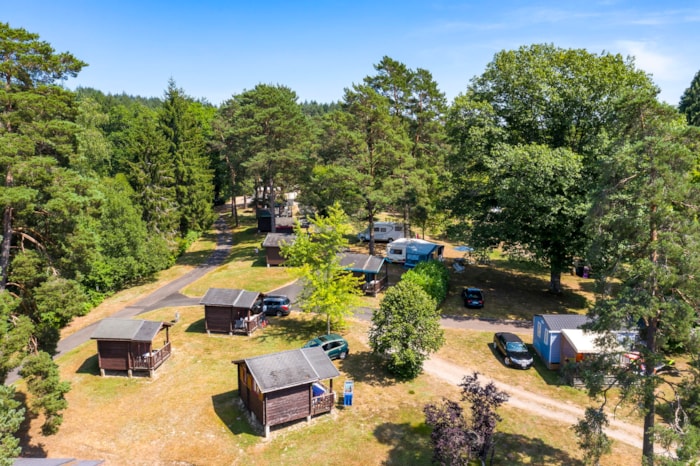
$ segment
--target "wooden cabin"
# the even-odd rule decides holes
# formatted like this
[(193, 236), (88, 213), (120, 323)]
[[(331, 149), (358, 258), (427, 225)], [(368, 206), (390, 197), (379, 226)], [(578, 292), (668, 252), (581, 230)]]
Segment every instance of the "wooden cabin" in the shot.
[[(134, 371), (149, 371), (149, 376), (171, 356), (171, 346), (169, 340), (169, 328), (174, 324), (167, 322), (111, 318), (106, 318), (101, 321), (90, 338), (97, 341), (98, 359), (101, 376), (104, 376), (106, 370), (121, 371), (126, 371), (130, 378)], [(154, 343), (156, 336), (165, 329), (164, 343), (160, 346)]]
[(264, 318), (263, 314), (257, 311), (261, 297), (260, 293), (238, 289), (210, 288), (200, 302), (204, 306), (205, 318), (205, 327), (208, 334), (212, 332), (234, 334), (242, 334), (249, 335), (262, 326)]
[[(315, 415), (332, 411), (336, 401), (332, 379), (340, 375), (337, 369), (321, 347), (310, 347), (269, 354), (233, 361), (237, 365), (239, 394), (243, 403), (253, 417), (264, 426), (265, 438), (269, 435), (270, 427), (292, 421), (303, 419), (309, 421)], [(322, 382), (330, 380), (328, 386)]]
[(282, 265), (286, 259), (281, 254), (281, 248), (282, 244), (292, 245), (297, 237), (291, 234), (277, 233), (268, 233), (263, 241), (262, 246), (265, 252), (267, 266), (275, 266)]
[(362, 289), (366, 294), (376, 296), (376, 294), (388, 286), (388, 274), (385, 259), (381, 257), (364, 254), (346, 253), (340, 255), (340, 265), (347, 270), (352, 272), (355, 276), (363, 278)]

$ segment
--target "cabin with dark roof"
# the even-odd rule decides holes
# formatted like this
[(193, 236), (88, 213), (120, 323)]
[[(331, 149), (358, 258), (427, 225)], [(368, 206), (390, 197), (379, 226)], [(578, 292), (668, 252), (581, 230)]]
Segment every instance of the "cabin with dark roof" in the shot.
[[(340, 375), (337, 369), (320, 346), (285, 351), (232, 361), (237, 365), (239, 396), (250, 414), (263, 425), (266, 438), (269, 434), (270, 427), (305, 418), (308, 422), (315, 415), (332, 411), (336, 401), (332, 379)], [(330, 380), (329, 386), (324, 384), (325, 380)]]
[[(133, 371), (148, 371), (150, 377), (171, 355), (171, 345), (169, 339), (169, 328), (174, 324), (167, 322), (111, 318), (106, 318), (101, 321), (90, 338), (97, 341), (98, 360), (101, 375), (104, 376), (106, 370), (117, 371), (127, 371), (128, 377), (132, 376)], [(165, 337), (162, 346), (154, 345), (154, 339), (165, 329)]]
[(210, 288), (200, 302), (204, 306), (205, 320), (205, 327), (208, 334), (212, 332), (233, 334), (235, 333), (249, 335), (262, 326), (264, 321), (264, 315), (256, 310), (260, 304), (261, 293), (237, 289)]
[(364, 254), (345, 253), (340, 255), (340, 263), (343, 268), (353, 273), (354, 276), (363, 278), (362, 289), (366, 294), (376, 296), (377, 293), (388, 286), (388, 274), (385, 259), (381, 257)]
[(268, 267), (273, 265), (278, 266), (283, 264), (286, 259), (281, 254), (281, 246), (284, 244), (289, 245), (293, 244), (296, 239), (296, 236), (292, 234), (280, 233), (268, 233), (265, 238), (262, 244), (266, 257), (266, 262)]

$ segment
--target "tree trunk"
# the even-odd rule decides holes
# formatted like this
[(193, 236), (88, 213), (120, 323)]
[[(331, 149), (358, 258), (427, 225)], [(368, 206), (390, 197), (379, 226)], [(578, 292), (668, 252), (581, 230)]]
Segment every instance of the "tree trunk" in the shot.
[(11, 243), (13, 231), (12, 230), (12, 207), (6, 206), (4, 210), (3, 219), (3, 238), (0, 247), (0, 272), (2, 275), (0, 278), (0, 291), (5, 291), (8, 279)]
[(562, 294), (561, 283), (561, 268), (552, 266), (550, 270), (550, 279), (549, 292), (556, 294)]

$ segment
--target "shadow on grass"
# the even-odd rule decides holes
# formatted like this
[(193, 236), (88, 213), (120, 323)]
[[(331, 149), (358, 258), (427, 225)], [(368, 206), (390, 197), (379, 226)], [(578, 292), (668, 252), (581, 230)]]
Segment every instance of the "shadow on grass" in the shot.
[[(487, 464), (502, 465), (535, 464), (559, 464), (571, 466), (584, 466), (583, 462), (564, 451), (546, 444), (541, 439), (522, 435), (497, 432), (494, 437), (495, 445), (492, 463), (487, 458)], [(374, 431), (374, 435), (380, 443), (391, 446), (385, 465), (394, 464), (431, 465), (433, 453), (430, 437), (431, 428), (424, 423), (415, 426), (405, 423), (401, 424), (385, 423), (378, 426)], [(477, 460), (474, 464), (479, 464)]]
[(242, 406), (239, 402), (239, 394), (238, 390), (233, 390), (228, 392), (223, 393), (212, 396), (212, 404), (215, 412), (220, 419), (229, 429), (234, 435), (242, 434), (246, 434), (254, 436), (259, 436), (261, 432), (257, 432), (251, 425), (247, 417), (247, 413), (243, 412), (240, 407)]
[(98, 355), (94, 353), (94, 355), (86, 359), (80, 366), (76, 372), (82, 374), (100, 375)]
[[(451, 273), (449, 290), (445, 301), (440, 305), (444, 313), (477, 317), (512, 318), (530, 320), (536, 314), (563, 314), (586, 310), (588, 303), (587, 297), (580, 291), (569, 288), (563, 283), (563, 294), (553, 294), (548, 291), (549, 280), (540, 275), (525, 274), (512, 267), (512, 263), (507, 261), (494, 261), (493, 265), (485, 266), (470, 265), (461, 274)], [(484, 292), (485, 307), (481, 309), (465, 309), (460, 294), (463, 288), (469, 286), (481, 288)], [(586, 291), (594, 286), (592, 282), (582, 282), (581, 287)]]
[(281, 317), (269, 316), (268, 319), (269, 324), (258, 337), (263, 341), (267, 339), (276, 340), (281, 340), (287, 342), (297, 342), (301, 340), (305, 342), (326, 333), (326, 323), (320, 319), (297, 319), (288, 317)]
[(374, 435), (380, 443), (390, 446), (391, 450), (388, 453), (388, 458), (381, 464), (388, 465), (431, 465), (433, 452), (430, 443), (430, 429), (424, 424), (417, 426), (413, 426), (408, 423), (394, 424), (396, 423), (383, 423), (376, 427), (374, 431)]
[(21, 424), (17, 435), (19, 439), (23, 457), (46, 458), (48, 453), (45, 448), (45, 446), (42, 442), (33, 443), (29, 430), (32, 422), (36, 420), (38, 416), (29, 409), (27, 397), (25, 393), (17, 391), (15, 394), (15, 399), (22, 404), (25, 409), (25, 418)]
[(493, 458), (493, 464), (498, 465), (515, 465), (522, 464), (545, 465), (551, 465), (584, 466), (583, 462), (565, 451), (546, 444), (540, 439), (535, 437), (528, 437), (523, 435), (497, 432), (495, 436), (495, 450)]
[(401, 383), (385, 369), (385, 364), (380, 358), (369, 351), (355, 352), (351, 352), (347, 359), (340, 362), (342, 370), (346, 373), (356, 382), (376, 386), (386, 386)]
[(193, 322), (186, 328), (185, 332), (188, 333), (206, 333), (205, 318), (200, 319)]

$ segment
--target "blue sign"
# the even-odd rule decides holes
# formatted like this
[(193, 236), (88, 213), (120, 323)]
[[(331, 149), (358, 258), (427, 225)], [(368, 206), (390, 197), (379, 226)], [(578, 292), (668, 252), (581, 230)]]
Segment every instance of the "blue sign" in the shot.
[(352, 406), (353, 398), (354, 386), (354, 382), (351, 380), (347, 380), (346, 382), (345, 380), (344, 391), (344, 406)]

